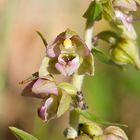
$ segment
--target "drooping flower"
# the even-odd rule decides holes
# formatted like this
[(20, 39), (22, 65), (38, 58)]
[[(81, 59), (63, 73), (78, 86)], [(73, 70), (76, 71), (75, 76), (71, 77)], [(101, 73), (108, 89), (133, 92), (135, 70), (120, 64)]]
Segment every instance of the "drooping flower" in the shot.
[(68, 29), (66, 31), (59, 34), (53, 41), (48, 44), (46, 51), (46, 56), (42, 62), (39, 72), (40, 75), (44, 75), (44, 73), (47, 74), (48, 72), (51, 73), (60, 73), (65, 76), (69, 76), (73, 74), (74, 73), (83, 74), (87, 73), (89, 74), (93, 74), (93, 69), (94, 71), (93, 64), (93, 57), (88, 47), (82, 39), (74, 32)]
[(24, 96), (34, 97), (42, 99), (42, 101), (40, 106), (38, 109), (38, 114), (40, 118), (46, 122), (59, 117), (65, 113), (70, 107), (71, 100), (71, 96), (74, 97), (76, 96), (77, 90), (74, 86), (68, 83), (62, 83), (56, 84), (54, 78), (50, 75), (48, 75), (40, 77), (38, 73), (35, 74), (37, 75), (34, 75), (24, 81), (20, 82), (23, 83), (29, 83), (24, 89), (22, 93), (23, 97)]

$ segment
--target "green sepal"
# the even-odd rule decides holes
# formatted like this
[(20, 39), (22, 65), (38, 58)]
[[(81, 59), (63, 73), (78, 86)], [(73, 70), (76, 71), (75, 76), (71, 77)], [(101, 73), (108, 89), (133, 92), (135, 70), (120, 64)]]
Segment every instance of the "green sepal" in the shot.
[(49, 73), (47, 69), (47, 68), (49, 64), (49, 58), (48, 57), (44, 57), (41, 63), (39, 70), (39, 76), (46, 76), (48, 73), (49, 75)]
[(111, 21), (115, 15), (113, 6), (112, 1), (113, 0), (107, 0), (102, 2), (103, 12), (102, 11), (103, 15), (103, 16), (106, 20)]
[(60, 101), (57, 112), (57, 117), (60, 117), (62, 115), (69, 109), (71, 101), (71, 96), (66, 93), (66, 92), (62, 90), (62, 96), (60, 100)]
[(94, 75), (94, 59), (92, 54), (91, 54), (88, 56), (84, 57), (80, 66), (78, 70), (77, 74), (82, 75), (84, 73), (88, 74), (89, 75)]
[(87, 19), (87, 23), (90, 24), (94, 23), (96, 21), (100, 20), (102, 17), (102, 13), (103, 9), (101, 3), (96, 0), (95, 0), (91, 2), (87, 10), (84, 14), (83, 17)]
[(86, 118), (87, 119), (95, 123), (98, 123), (104, 125), (113, 125), (117, 126), (128, 127), (128, 126), (124, 124), (112, 123), (105, 121), (98, 117), (94, 114), (86, 110), (82, 110), (77, 108), (76, 111), (80, 113), (79, 114)]
[(42, 34), (41, 32), (37, 31), (36, 31), (38, 35), (39, 35), (43, 42), (45, 46), (46, 48), (48, 44), (46, 40)]
[(39, 69), (39, 76), (45, 76), (49, 74), (49, 73), (58, 74), (60, 73), (56, 70), (55, 66), (55, 63), (57, 63), (57, 59), (53, 58), (49, 59), (51, 58), (45, 57), (44, 57), (42, 61), (41, 65)]
[(65, 32), (66, 39), (67, 38), (69, 38), (75, 35), (77, 35), (77, 33), (68, 28), (67, 28)]
[(56, 86), (62, 90), (64, 90), (68, 95), (72, 96), (76, 96), (77, 91), (76, 87), (75, 87), (71, 84), (65, 82), (61, 83), (60, 83)]
[(12, 132), (17, 138), (19, 140), (39, 140), (30, 134), (24, 131), (14, 127), (9, 127), (9, 128)]

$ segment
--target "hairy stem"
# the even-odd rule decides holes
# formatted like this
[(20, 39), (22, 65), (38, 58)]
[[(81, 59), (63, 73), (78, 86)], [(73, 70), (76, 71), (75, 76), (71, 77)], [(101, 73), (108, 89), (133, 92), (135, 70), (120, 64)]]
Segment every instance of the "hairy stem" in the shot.
[(90, 24), (87, 23), (86, 25), (84, 37), (85, 38), (85, 42), (90, 50), (92, 49), (93, 45), (92, 41), (93, 35), (93, 26), (94, 25)]
[[(78, 131), (79, 117), (79, 113), (77, 112), (73, 109), (71, 109), (70, 114), (69, 122), (70, 126), (68, 129), (67, 135), (67, 139), (74, 138), (76, 138), (78, 135)], [(93, 44), (92, 45), (93, 32), (93, 25), (90, 25), (86, 24), (85, 32), (84, 39), (85, 37), (85, 42), (91, 51)], [(79, 91), (83, 90), (82, 89), (83, 82), (84, 78), (85, 75), (78, 75), (74, 74), (73, 76), (72, 83), (77, 89)]]

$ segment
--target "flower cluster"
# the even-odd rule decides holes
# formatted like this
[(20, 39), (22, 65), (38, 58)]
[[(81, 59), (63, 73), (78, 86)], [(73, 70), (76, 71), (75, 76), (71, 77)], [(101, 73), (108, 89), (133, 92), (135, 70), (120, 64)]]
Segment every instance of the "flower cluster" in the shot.
[[(138, 46), (136, 42), (137, 38), (137, 35), (132, 23), (133, 19), (131, 12), (133, 12), (137, 10), (137, 4), (140, 4), (140, 1), (138, 0), (120, 0), (104, 1), (105, 0), (96, 1), (96, 0), (92, 3), (94, 3), (93, 8), (98, 6), (103, 17), (110, 23), (111, 27), (113, 27), (113, 31), (104, 31), (99, 33), (93, 40), (97, 44), (93, 44), (97, 47), (98, 47), (98, 40), (101, 39), (105, 40), (106, 41), (110, 44), (111, 47), (109, 48), (110, 56), (109, 54), (110, 59), (106, 58), (105, 62), (106, 62), (117, 65), (122, 66), (130, 64), (134, 66), (138, 69), (140, 69), (140, 62)], [(88, 11), (89, 14), (92, 11)], [(104, 57), (103, 55), (102, 59)]]

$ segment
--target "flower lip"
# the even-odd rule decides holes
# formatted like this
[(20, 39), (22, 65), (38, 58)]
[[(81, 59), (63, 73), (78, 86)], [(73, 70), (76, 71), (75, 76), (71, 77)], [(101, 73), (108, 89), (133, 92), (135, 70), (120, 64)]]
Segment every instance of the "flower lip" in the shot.
[(61, 58), (67, 63), (71, 61), (76, 57), (73, 56), (65, 56)]
[(58, 64), (57, 62), (55, 65), (56, 69), (64, 75), (67, 76), (67, 75), (71, 75), (73, 73), (79, 68), (80, 64), (79, 56), (74, 56), (70, 57), (70, 58), (66, 56), (66, 57), (59, 58)]

